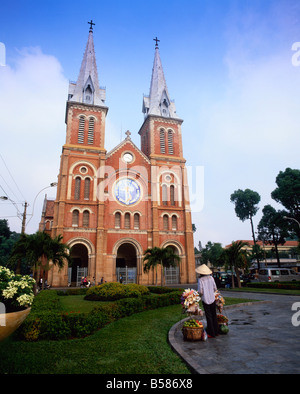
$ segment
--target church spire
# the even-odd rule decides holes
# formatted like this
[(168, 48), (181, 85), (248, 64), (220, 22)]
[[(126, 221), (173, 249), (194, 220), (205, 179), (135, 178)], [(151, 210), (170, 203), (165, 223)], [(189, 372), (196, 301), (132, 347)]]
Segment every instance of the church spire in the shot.
[(152, 71), (152, 75), (150, 87), (150, 96), (144, 96), (143, 105), (143, 112), (145, 116), (150, 115), (156, 115), (164, 117), (178, 118), (176, 111), (175, 104), (170, 99), (166, 82), (161, 61), (160, 56), (158, 45), (159, 39), (158, 41), (157, 37), (153, 40), (156, 41), (154, 62)]
[(90, 24), (89, 35), (78, 78), (76, 83), (70, 83), (69, 88), (69, 100), (71, 101), (83, 103), (91, 105), (103, 105), (105, 101), (105, 89), (101, 89), (99, 85), (98, 74), (97, 69), (95, 52), (94, 48), (93, 33), (93, 26), (95, 23), (91, 20)]

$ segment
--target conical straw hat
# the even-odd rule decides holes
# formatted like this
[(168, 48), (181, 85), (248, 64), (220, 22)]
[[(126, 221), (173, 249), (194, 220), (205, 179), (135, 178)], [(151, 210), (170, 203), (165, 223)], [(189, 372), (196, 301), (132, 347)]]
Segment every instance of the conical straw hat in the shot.
[(200, 266), (196, 268), (196, 272), (202, 275), (208, 275), (212, 274), (212, 272), (208, 267), (206, 264), (204, 264), (200, 265)]

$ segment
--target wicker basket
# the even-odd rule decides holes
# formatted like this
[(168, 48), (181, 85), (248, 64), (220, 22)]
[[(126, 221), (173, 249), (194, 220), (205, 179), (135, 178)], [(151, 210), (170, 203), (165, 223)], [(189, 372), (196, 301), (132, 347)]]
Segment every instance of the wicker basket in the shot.
[(201, 340), (203, 331), (203, 328), (191, 327), (183, 327), (182, 330), (184, 340), (190, 341), (194, 341)]

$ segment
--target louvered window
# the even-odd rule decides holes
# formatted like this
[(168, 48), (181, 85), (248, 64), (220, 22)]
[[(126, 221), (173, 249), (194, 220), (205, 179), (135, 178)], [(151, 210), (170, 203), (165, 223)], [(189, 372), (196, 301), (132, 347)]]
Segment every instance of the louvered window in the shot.
[(163, 228), (164, 230), (168, 230), (169, 228), (169, 219), (168, 215), (164, 215), (163, 218)]
[(174, 185), (171, 185), (170, 188), (170, 199), (171, 205), (175, 205), (175, 189)]
[(139, 229), (140, 227), (140, 215), (137, 213), (135, 213), (134, 216), (134, 229)]
[(115, 215), (115, 228), (120, 228), (121, 226), (121, 215), (118, 211)]
[(161, 129), (160, 132), (160, 151), (161, 153), (165, 153), (165, 133), (164, 129)]
[(124, 219), (124, 225), (125, 229), (129, 229), (130, 227), (130, 214), (128, 213), (126, 213)]
[(168, 130), (168, 152), (169, 154), (173, 154), (174, 153), (173, 148), (173, 134), (172, 130)]
[(172, 217), (172, 230), (177, 230), (177, 218), (174, 214)]
[(84, 116), (80, 116), (79, 121), (78, 139), (78, 143), (84, 143), (84, 132), (85, 124), (85, 120)]
[(82, 178), (78, 177), (75, 180), (75, 189), (74, 198), (75, 200), (79, 200), (80, 198), (80, 193), (81, 183), (81, 179)]
[(79, 224), (79, 212), (78, 210), (74, 210), (72, 214), (72, 225), (74, 226), (78, 226)]
[(90, 212), (87, 210), (86, 209), (83, 213), (83, 227), (89, 227)]
[(89, 120), (88, 135), (88, 144), (93, 144), (94, 142), (94, 118), (90, 118)]
[(163, 205), (167, 205), (168, 198), (168, 194), (167, 185), (163, 185), (162, 188), (162, 203)]
[(87, 200), (89, 199), (90, 195), (90, 178), (85, 178), (84, 187), (84, 199)]

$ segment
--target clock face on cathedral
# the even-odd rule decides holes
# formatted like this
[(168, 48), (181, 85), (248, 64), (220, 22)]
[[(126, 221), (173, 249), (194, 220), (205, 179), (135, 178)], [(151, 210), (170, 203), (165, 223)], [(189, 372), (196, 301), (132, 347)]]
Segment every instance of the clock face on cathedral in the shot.
[(121, 179), (115, 184), (113, 192), (116, 199), (121, 203), (125, 205), (131, 205), (137, 203), (140, 199), (141, 195), (141, 191), (140, 187), (136, 181), (128, 178), (124, 178), (122, 179)]

